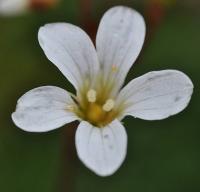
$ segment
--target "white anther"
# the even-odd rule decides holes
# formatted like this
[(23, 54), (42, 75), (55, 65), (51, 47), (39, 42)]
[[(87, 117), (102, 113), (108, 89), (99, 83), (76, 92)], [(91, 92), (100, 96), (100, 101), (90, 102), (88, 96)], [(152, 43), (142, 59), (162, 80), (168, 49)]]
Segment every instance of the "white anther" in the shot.
[(103, 106), (103, 110), (107, 112), (111, 111), (114, 107), (115, 103), (114, 100), (110, 99), (108, 99)]
[(95, 90), (94, 89), (90, 89), (87, 93), (87, 98), (89, 102), (94, 103), (96, 100), (96, 96), (97, 94)]

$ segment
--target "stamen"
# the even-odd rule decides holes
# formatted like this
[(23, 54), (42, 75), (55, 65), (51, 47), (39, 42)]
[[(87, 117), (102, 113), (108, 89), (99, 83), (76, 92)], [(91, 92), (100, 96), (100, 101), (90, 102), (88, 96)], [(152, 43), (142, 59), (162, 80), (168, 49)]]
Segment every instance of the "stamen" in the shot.
[(71, 112), (74, 111), (74, 105), (67, 105), (66, 110), (71, 111)]
[(87, 98), (89, 102), (94, 103), (96, 100), (96, 96), (97, 94), (95, 90), (94, 89), (90, 89), (87, 93)]
[(109, 98), (103, 106), (103, 110), (107, 112), (111, 111), (113, 109), (115, 104), (114, 100), (110, 99)]

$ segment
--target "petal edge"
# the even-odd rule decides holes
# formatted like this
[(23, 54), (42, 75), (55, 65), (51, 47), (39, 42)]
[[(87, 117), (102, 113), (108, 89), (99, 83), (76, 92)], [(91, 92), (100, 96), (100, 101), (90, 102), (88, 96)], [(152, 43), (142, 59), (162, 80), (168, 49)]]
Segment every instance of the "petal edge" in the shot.
[(144, 42), (146, 30), (145, 23), (142, 15), (133, 9), (128, 7), (122, 6), (113, 7), (106, 12), (101, 19), (97, 34), (96, 41), (97, 52), (101, 66), (103, 70), (105, 84), (110, 81), (114, 81), (117, 79), (118, 84), (113, 92), (117, 92), (122, 85), (130, 68), (137, 58), (142, 48)]
[(45, 132), (53, 130), (62, 126), (67, 123), (77, 120), (79, 118), (75, 114), (71, 112), (66, 110), (68, 105), (73, 105), (73, 102), (69, 95), (65, 90), (58, 87), (50, 86), (42, 86), (44, 87), (39, 87), (31, 90), (26, 93), (19, 99), (17, 104), (16, 111), (12, 113), (12, 119), (16, 126), (20, 128), (25, 131), (32, 132)]
[(86, 80), (93, 82), (99, 69), (99, 64), (96, 51), (92, 42), (87, 34), (80, 28), (74, 25), (67, 23), (53, 23), (51, 24), (47, 24), (40, 28), (38, 33), (38, 37), (39, 43), (45, 54), (50, 61), (55, 64), (58, 68), (63, 74), (74, 86), (78, 90)]
[(76, 132), (75, 140), (76, 142), (76, 147), (78, 156), (83, 163), (91, 170), (96, 174), (100, 176), (109, 176), (116, 172), (123, 162), (126, 156), (127, 148), (127, 135), (125, 129), (118, 120), (114, 120), (111, 124), (103, 128), (98, 128), (93, 126), (87, 122), (81, 122)]
[(188, 104), (190, 100), (193, 90), (193, 84), (189, 77), (182, 72), (175, 70), (165, 70), (161, 71), (155, 71), (147, 73), (133, 80), (126, 85), (121, 91), (117, 100), (118, 103), (124, 102), (127, 107), (126, 107), (123, 118), (124, 116), (129, 115), (142, 119), (147, 120), (157, 120), (164, 119), (172, 115), (174, 115), (182, 111)]

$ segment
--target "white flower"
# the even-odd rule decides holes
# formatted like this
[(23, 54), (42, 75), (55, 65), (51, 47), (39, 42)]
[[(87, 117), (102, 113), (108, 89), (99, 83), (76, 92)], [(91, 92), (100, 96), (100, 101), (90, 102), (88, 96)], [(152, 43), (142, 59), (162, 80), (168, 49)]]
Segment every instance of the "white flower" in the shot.
[(134, 10), (126, 7), (119, 6), (110, 9), (105, 14), (100, 23), (96, 39), (96, 50), (87, 34), (78, 27), (67, 23), (60, 23), (48, 24), (40, 28), (38, 36), (40, 44), (49, 60), (57, 66), (63, 74), (74, 86), (77, 92), (75, 96), (60, 88), (52, 86), (39, 87), (28, 92), (19, 99), (16, 110), (12, 115), (13, 120), (17, 126), (26, 131), (35, 132), (43, 132), (55, 129), (75, 120), (80, 121), (75, 138), (77, 153), (82, 162), (90, 169), (100, 176), (107, 176), (113, 174), (120, 166), (125, 159), (127, 148), (127, 135), (124, 127), (120, 122), (127, 114), (141, 119), (150, 120), (157, 120), (166, 118), (183, 110), (187, 105), (190, 100), (193, 90), (193, 85), (191, 81), (184, 73), (174, 70), (153, 71), (135, 79), (122, 88), (126, 76), (132, 64), (136, 59), (139, 54), (143, 44), (145, 36), (145, 24), (142, 16)]
[(42, 9), (46, 9), (51, 7), (55, 5), (58, 1), (59, 0), (0, 0), (0, 15), (7, 16), (19, 15), (29, 11), (32, 10)]
[(0, 15), (3, 15), (7, 16), (11, 15), (15, 15), (26, 12), (27, 8), (28, 10), (29, 4), (29, 0), (0, 0)]

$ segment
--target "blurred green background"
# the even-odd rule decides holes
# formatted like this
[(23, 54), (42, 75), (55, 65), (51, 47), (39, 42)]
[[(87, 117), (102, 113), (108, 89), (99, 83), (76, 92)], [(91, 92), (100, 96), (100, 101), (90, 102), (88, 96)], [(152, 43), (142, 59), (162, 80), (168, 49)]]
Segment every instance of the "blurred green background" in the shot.
[[(52, 9), (44, 11), (30, 12), (26, 14), (14, 17), (0, 17), (0, 192), (7, 192), (91, 192), (119, 192), (123, 191), (148, 192), (177, 192), (200, 191), (200, 131), (199, 126), (200, 100), (200, 4), (198, 0), (187, 1), (163, 0), (151, 0), (147, 1), (127, 0), (86, 1), (70, 0), (60, 0), (60, 4)], [(38, 134), (24, 132), (15, 126), (11, 119), (11, 114), (15, 109), (17, 99), (28, 90), (42, 85), (55, 85), (73, 91), (72, 86), (55, 67), (46, 58), (37, 41), (37, 34), (38, 28), (46, 23), (63, 21), (79, 25), (93, 37), (102, 14), (111, 6), (120, 4), (130, 6), (140, 11), (145, 18), (147, 25), (147, 36), (143, 50), (139, 58), (129, 73), (128, 80), (143, 74), (149, 71), (167, 69), (176, 69), (185, 72), (192, 80), (194, 84), (194, 92), (191, 102), (185, 111), (166, 120), (150, 122), (126, 117), (124, 121), (128, 135), (128, 152), (126, 160), (120, 169), (111, 177), (103, 178), (96, 176), (81, 163), (76, 156), (74, 149), (73, 136), (73, 125), (66, 126), (60, 129), (47, 133)]]

